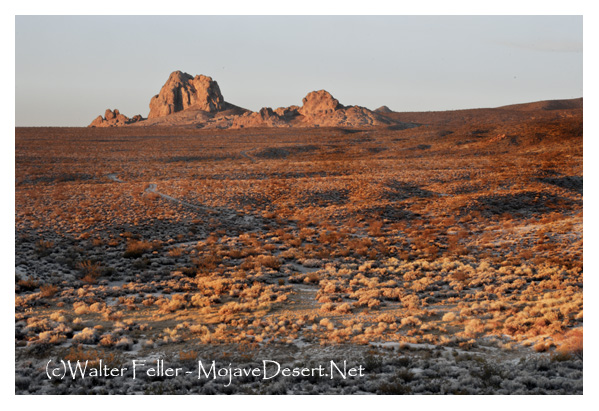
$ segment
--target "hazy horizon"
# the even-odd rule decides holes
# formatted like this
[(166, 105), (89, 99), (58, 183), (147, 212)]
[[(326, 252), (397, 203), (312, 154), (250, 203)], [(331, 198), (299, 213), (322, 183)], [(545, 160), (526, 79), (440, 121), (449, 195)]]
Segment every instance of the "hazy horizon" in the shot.
[(582, 16), (188, 16), (16, 16), (16, 126), (85, 126), (108, 108), (117, 108), (127, 116), (148, 115), (150, 98), (158, 92), (172, 71), (181, 70), (192, 75), (205, 74), (217, 81), (226, 101), (254, 111), (261, 108), (300, 105), (303, 97), (312, 90), (325, 89), (343, 104), (364, 106), (373, 109), (385, 105), (396, 111), (433, 111), (491, 107), (545, 100), (582, 98)]

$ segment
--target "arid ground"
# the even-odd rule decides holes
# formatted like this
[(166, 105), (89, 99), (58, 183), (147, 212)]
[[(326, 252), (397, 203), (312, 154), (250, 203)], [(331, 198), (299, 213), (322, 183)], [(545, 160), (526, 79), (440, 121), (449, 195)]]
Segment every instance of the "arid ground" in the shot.
[[(22, 394), (141, 393), (226, 393), (521, 394), (525, 393), (582, 394), (583, 266), (583, 166), (582, 99), (465, 111), (386, 114), (396, 120), (419, 125), (412, 128), (262, 128), (231, 130), (202, 130), (189, 127), (49, 128), (16, 128), (15, 391)], [(197, 373), (174, 377), (148, 375), (50, 379), (47, 374), (48, 361), (58, 364), (62, 360), (89, 360), (88, 366), (130, 367), (132, 360), (157, 361), (195, 371), (199, 362), (239, 368), (261, 367), (264, 359), (299, 368), (334, 362), (364, 368), (363, 377), (278, 376), (267, 380), (259, 376), (199, 378)]]

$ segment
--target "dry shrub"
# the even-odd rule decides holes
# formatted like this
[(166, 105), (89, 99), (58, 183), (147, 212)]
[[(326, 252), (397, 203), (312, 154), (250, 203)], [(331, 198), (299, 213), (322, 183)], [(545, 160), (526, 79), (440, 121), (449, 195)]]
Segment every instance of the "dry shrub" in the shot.
[(127, 244), (125, 252), (122, 257), (129, 258), (136, 258), (141, 257), (144, 253), (149, 251), (153, 249), (152, 243), (147, 241), (141, 240), (130, 240)]
[(199, 256), (191, 261), (195, 266), (197, 273), (207, 273), (216, 269), (218, 265), (222, 262), (222, 258), (214, 253), (210, 253), (203, 256)]
[(378, 237), (382, 235), (382, 231), (381, 231), (383, 224), (383, 222), (379, 220), (373, 220), (369, 222), (369, 226), (368, 233), (369, 235), (374, 237)]
[(111, 352), (110, 353), (103, 350), (87, 349), (82, 346), (76, 346), (69, 349), (63, 357), (64, 360), (73, 362), (80, 361), (89, 361), (88, 366), (90, 368), (95, 367), (99, 367), (100, 363), (102, 359), (102, 364), (111, 368), (114, 367), (120, 368), (125, 362), (121, 356)]
[(304, 282), (307, 283), (317, 283), (320, 281), (320, 277), (318, 273), (314, 272), (310, 272), (312, 273), (308, 273), (304, 279)]
[(338, 242), (340, 237), (339, 233), (333, 232), (323, 232), (318, 236), (318, 241), (323, 244), (334, 244)]
[(333, 304), (329, 302), (322, 304), (321, 309), (322, 311), (327, 312), (331, 312), (335, 308)]
[(53, 296), (58, 292), (58, 288), (57, 286), (52, 284), (53, 285), (47, 284), (49, 285), (44, 285), (40, 287), (40, 292), (42, 297), (44, 297), (48, 298)]
[[(106, 305), (105, 303), (95, 302), (89, 306), (89, 310), (92, 312), (97, 313), (101, 313), (106, 309)], [(124, 297), (119, 297), (119, 299), (122, 298)]]
[(87, 284), (95, 284), (97, 281), (97, 277), (93, 276), (88, 274), (89, 275), (85, 275), (82, 279), (83, 282)]
[(149, 294), (143, 299), (142, 304), (145, 306), (151, 306), (155, 303), (156, 299), (157, 298), (150, 294)]
[(77, 315), (84, 315), (89, 314), (90, 311), (88, 306), (83, 302), (74, 302), (73, 305), (73, 312)]
[(100, 340), (99, 345), (106, 347), (110, 347), (114, 346), (117, 342), (116, 338), (111, 334), (106, 334), (102, 335)]
[(78, 262), (77, 266), (83, 275), (82, 280), (83, 281), (90, 284), (94, 284), (101, 275), (102, 269), (101, 265), (97, 262), (93, 262), (90, 260), (84, 260), (86, 261)]
[(170, 300), (166, 299), (161, 306), (159, 312), (162, 313), (171, 313), (185, 308), (187, 304), (186, 300), (186, 296), (182, 294), (174, 294)]
[(228, 302), (221, 307), (219, 311), (219, 314), (224, 315), (229, 315), (237, 313), (241, 311), (246, 307), (244, 306), (246, 305), (235, 302)]
[(291, 247), (299, 247), (302, 243), (302, 239), (298, 237), (299, 238), (294, 238), (287, 241), (287, 244)]
[(334, 325), (331, 320), (327, 318), (323, 318), (319, 323), (321, 326), (325, 327), (329, 330), (333, 330), (335, 328)]
[(564, 336), (557, 350), (562, 355), (574, 356), (582, 360), (583, 358), (583, 331), (582, 327), (568, 331)]
[(447, 312), (442, 318), (442, 321), (445, 322), (451, 322), (455, 320), (456, 318), (456, 317), (455, 313), (451, 312)]
[(182, 362), (187, 363), (192, 363), (196, 361), (199, 355), (198, 351), (190, 350), (192, 351), (179, 351), (179, 358)]
[(21, 280), (17, 282), (17, 285), (24, 291), (31, 291), (35, 290), (38, 286), (38, 284), (35, 280), (31, 279), (26, 279), (28, 280)]
[[(336, 292), (337, 291), (337, 287), (335, 283), (329, 281), (324, 284), (321, 284), (321, 288), (322, 292), (326, 294), (332, 294)], [(322, 285), (324, 285), (324, 287), (322, 287)]]
[(271, 256), (262, 255), (255, 257), (255, 263), (256, 267), (260, 266), (270, 268), (276, 270), (280, 269), (281, 263), (281, 262), (279, 258), (275, 256)]
[(192, 325), (190, 328), (190, 332), (193, 332), (191, 333), (201, 335), (204, 334), (210, 334), (210, 332), (207, 326), (197, 324), (199, 325)]
[(175, 247), (177, 248), (173, 248), (167, 252), (167, 255), (170, 257), (177, 258), (182, 256), (184, 251), (184, 248), (182, 247)]
[(409, 295), (402, 298), (401, 297), (401, 301), (405, 308), (410, 309), (416, 309), (420, 307), (421, 303), (421, 302), (418, 296), (414, 295)]
[(383, 313), (385, 314), (380, 314), (380, 315), (376, 317), (374, 321), (381, 323), (379, 322), (381, 322), (389, 324), (395, 323), (396, 321), (396, 317), (388, 313)]
[(469, 335), (474, 336), (484, 331), (484, 324), (478, 319), (471, 319), (471, 320), (467, 322), (464, 332)]
[(404, 326), (419, 326), (423, 323), (422, 322), (418, 317), (414, 316), (408, 316), (410, 317), (406, 317), (401, 320), (401, 325)]
[(471, 276), (467, 273), (463, 271), (457, 271), (452, 274), (452, 279), (465, 283), (466, 283), (469, 281), (470, 277)]
[(247, 252), (245, 252), (245, 250), (236, 249), (232, 249), (228, 251), (228, 257), (232, 259), (238, 259), (247, 257)]
[(92, 240), (91, 242), (94, 247), (99, 247), (103, 245), (104, 245), (104, 240), (102, 238), (98, 237), (97, 237), (93, 239)]
[(208, 297), (204, 296), (201, 294), (193, 294), (191, 298), (191, 305), (197, 307), (207, 307), (211, 305), (211, 299)]
[(46, 331), (39, 333), (38, 337), (41, 343), (42, 342), (43, 342), (51, 344), (59, 344), (65, 341), (66, 341), (66, 336), (55, 331)]
[(336, 308), (336, 312), (342, 314), (346, 314), (351, 312), (352, 310), (351, 305), (347, 303), (343, 303)]
[(533, 346), (535, 347), (533, 347), (536, 352), (546, 352), (549, 347), (547, 343), (543, 341), (540, 341)]
[(54, 311), (50, 316), (50, 319), (57, 322), (62, 323), (66, 322), (67, 321), (67, 317), (65, 317), (66, 311), (62, 310), (58, 311)]
[(41, 240), (40, 238), (40, 240), (36, 242), (36, 245), (35, 250), (37, 254), (41, 256), (45, 256), (49, 255), (51, 251), (50, 251), (54, 244), (53, 242), (49, 241)]
[(92, 344), (96, 342), (98, 338), (97, 334), (95, 329), (87, 327), (77, 334), (76, 334), (72, 337), (73, 342), (77, 342), (85, 344)]

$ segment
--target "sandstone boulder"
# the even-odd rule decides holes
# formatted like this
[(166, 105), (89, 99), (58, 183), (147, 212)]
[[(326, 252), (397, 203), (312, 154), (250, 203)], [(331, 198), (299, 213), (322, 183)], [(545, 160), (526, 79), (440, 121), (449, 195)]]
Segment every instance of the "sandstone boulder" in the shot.
[(176, 71), (171, 74), (159, 93), (150, 100), (150, 111), (148, 118), (162, 117), (168, 115), (191, 108), (213, 113), (226, 109), (226, 104), (218, 86), (217, 82), (210, 77), (202, 75), (198, 75), (194, 77), (186, 73), (180, 71)]

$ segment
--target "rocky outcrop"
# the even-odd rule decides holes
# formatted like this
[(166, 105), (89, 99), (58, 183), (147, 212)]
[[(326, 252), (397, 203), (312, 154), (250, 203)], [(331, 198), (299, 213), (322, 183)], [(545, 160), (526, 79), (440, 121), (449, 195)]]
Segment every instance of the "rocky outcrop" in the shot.
[(143, 120), (143, 117), (140, 115), (136, 115), (130, 118), (120, 113), (118, 109), (114, 109), (114, 111), (107, 109), (103, 118), (100, 114), (100, 116), (93, 120), (91, 124), (87, 127), (112, 127), (121, 126), (134, 123)]
[(303, 106), (297, 111), (302, 117), (302, 121), (306, 126), (335, 127), (339, 126), (348, 127), (373, 126), (390, 124), (390, 120), (382, 116), (363, 107), (355, 106), (344, 106), (328, 92), (324, 90), (310, 92), (303, 100)]
[[(227, 126), (227, 128), (238, 128), (261, 127), (289, 127), (290, 125), (286, 122), (285, 118), (281, 116), (270, 108), (266, 107), (257, 112), (246, 112), (244, 115), (235, 117)], [(223, 126), (218, 128), (224, 128)]]
[(344, 108), (330, 93), (324, 90), (310, 92), (302, 101), (304, 105), (297, 111), (304, 116), (317, 116), (329, 114), (337, 110)]
[(295, 105), (273, 109), (266, 107), (257, 112), (253, 112), (226, 102), (217, 83), (210, 77), (202, 75), (192, 76), (180, 71), (172, 72), (158, 94), (151, 98), (148, 119), (142, 119), (139, 115), (130, 119), (116, 111), (107, 110), (104, 119), (100, 116), (93, 121), (90, 127), (99, 127), (131, 125), (140, 126), (191, 126), (200, 128), (291, 127), (365, 127), (391, 124), (395, 127), (409, 127), (384, 115), (382, 108), (379, 113), (357, 106), (344, 106), (328, 92), (324, 90), (312, 91), (303, 98), (301, 107)]
[(278, 115), (278, 116), (286, 119), (290, 119), (295, 117), (299, 115), (299, 106), (293, 105), (289, 107), (280, 107), (273, 111)]
[(161, 89), (159, 94), (154, 96), (150, 102), (150, 112), (147, 118), (153, 118), (165, 116), (191, 108), (212, 113), (226, 109), (226, 104), (217, 83), (210, 77), (202, 75), (198, 75), (194, 77), (186, 73), (179, 71), (175, 71), (170, 75), (168, 80)]

